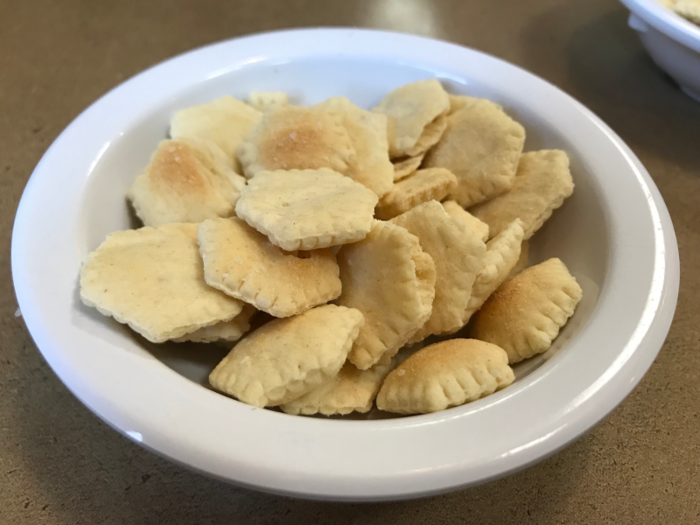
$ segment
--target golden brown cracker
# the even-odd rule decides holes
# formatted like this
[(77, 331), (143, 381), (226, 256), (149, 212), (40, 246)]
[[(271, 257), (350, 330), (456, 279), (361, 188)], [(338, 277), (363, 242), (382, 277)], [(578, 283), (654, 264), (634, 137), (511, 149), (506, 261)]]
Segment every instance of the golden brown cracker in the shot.
[(150, 163), (141, 175), (137, 178), (127, 194), (137, 215), (146, 226), (158, 226), (162, 224), (184, 222), (200, 222), (208, 218), (228, 217), (234, 214), (234, 207), (245, 180), (233, 171), (231, 159), (215, 144), (193, 139), (163, 140), (153, 155)]
[(526, 269), (502, 285), (485, 303), (474, 317), (471, 332), (473, 337), (498, 345), (506, 351), (511, 364), (547, 351), (563, 326), (573, 314), (578, 303), (582, 297), (582, 289), (559, 258), (553, 258)]
[(386, 378), (377, 397), (377, 407), (381, 410), (403, 414), (414, 414), (435, 412), (476, 400), (491, 394), (511, 384), (514, 379), (513, 371), (508, 365), (508, 358), (504, 350), (495, 345), (476, 340), (462, 339), (452, 339), (424, 347), (395, 368)]
[(286, 106), (266, 113), (238, 148), (238, 157), (243, 167), (245, 176), (250, 178), (261, 171), (328, 168), (346, 175), (355, 158), (355, 154), (350, 137), (338, 116), (312, 108), (302, 107)]

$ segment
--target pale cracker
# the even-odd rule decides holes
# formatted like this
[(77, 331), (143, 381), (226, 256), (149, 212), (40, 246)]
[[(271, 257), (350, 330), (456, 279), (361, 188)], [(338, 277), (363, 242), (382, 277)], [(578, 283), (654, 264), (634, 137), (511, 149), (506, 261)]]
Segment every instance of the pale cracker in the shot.
[(383, 220), (387, 220), (407, 211), (421, 203), (433, 200), (442, 200), (455, 188), (457, 181), (454, 175), (449, 170), (438, 168), (418, 170), (412, 175), (394, 184), (392, 190), (379, 200), (376, 210), (376, 217)]
[(381, 410), (402, 414), (414, 414), (435, 412), (476, 400), (491, 394), (511, 384), (514, 379), (514, 374), (508, 363), (508, 358), (504, 350), (495, 345), (470, 339), (452, 339), (428, 346), (415, 353), (394, 369), (386, 378), (377, 397), (377, 407)]
[(453, 114), (460, 110), (466, 106), (471, 104), (475, 99), (474, 97), (458, 95), (448, 94), (450, 105), (449, 110), (447, 114), (448, 116)]
[(344, 97), (335, 97), (327, 100), (315, 107), (323, 111), (334, 114), (340, 119), (347, 132), (355, 152), (354, 160), (350, 160), (347, 176), (369, 188), (381, 197), (391, 189), (394, 176), (394, 168), (388, 156), (387, 121), (386, 116), (361, 109)]
[(241, 218), (206, 220), (199, 226), (199, 245), (204, 264), (204, 278), (209, 285), (222, 291), (276, 317), (289, 317), (339, 297), (341, 290), (338, 265), (331, 249), (317, 250), (309, 253), (306, 259), (287, 253), (270, 243), (268, 239), (249, 226)]
[[(462, 95), (457, 95), (449, 94), (450, 108), (448, 112), (448, 116), (455, 113), (461, 109), (478, 101), (483, 99)], [(503, 107), (491, 101), (490, 102), (500, 109)]]
[(319, 249), (358, 241), (364, 238), (372, 227), (374, 210), (378, 200), (376, 194), (361, 184), (331, 170), (323, 168), (318, 170), (264, 171), (258, 173), (244, 189), (236, 206), (237, 215), (269, 238), (272, 243), (287, 251)]
[(288, 105), (289, 103), (288, 95), (283, 92), (251, 92), (248, 97), (248, 104), (263, 113), (275, 110)]
[(455, 201), (449, 200), (442, 202), (442, 204), (446, 212), (451, 216), (461, 219), (469, 229), (473, 231), (485, 243), (489, 237), (489, 226), (475, 217), (467, 211)]
[(513, 277), (521, 272), (528, 267), (529, 263), (529, 241), (523, 241), (521, 245), (520, 255), (515, 265), (509, 274), (508, 279)]
[(82, 267), (80, 281), (80, 296), (85, 304), (96, 308), (105, 315), (114, 317), (118, 322), (126, 324), (152, 342), (157, 343), (180, 337), (204, 327), (231, 320), (241, 312), (242, 303), (208, 286), (204, 281), (202, 264), (197, 245), (197, 224), (168, 224), (156, 228), (146, 227), (136, 230), (121, 231), (110, 234), (100, 247), (90, 254)]
[(373, 228), (366, 238), (358, 243), (344, 245), (337, 254), (342, 284), (342, 293), (336, 303), (360, 310), (365, 317), (365, 324), (349, 355), (349, 360), (360, 369), (366, 369), (374, 365), (384, 356), (391, 357), (420, 329), (430, 316), (435, 292), (435, 267), (431, 257), (423, 252), (416, 237), (403, 228), (391, 223), (376, 221)]
[(436, 273), (435, 294), (431, 316), (425, 324), (412, 338), (413, 343), (433, 334), (453, 333), (463, 326), (463, 316), (468, 304), (471, 290), (476, 276), (480, 269), (486, 248), (482, 240), (459, 219), (449, 216), (440, 203), (434, 200), (421, 204), (390, 221), (405, 228), (411, 233), (417, 236), (421, 247), (434, 261)]
[(250, 178), (260, 171), (271, 170), (311, 169), (328, 168), (346, 175), (355, 159), (355, 154), (351, 140), (339, 117), (316, 109), (304, 107), (287, 106), (264, 114), (260, 121), (238, 148), (238, 157), (243, 167), (245, 176)]
[(675, 4), (672, 6), (674, 11), (679, 15), (696, 24), (700, 24), (700, 0), (676, 0)]
[(191, 138), (211, 141), (221, 148), (228, 157), (232, 160), (235, 171), (241, 173), (241, 168), (236, 157), (237, 148), (254, 127), (261, 120), (262, 113), (245, 103), (226, 95), (209, 103), (184, 109), (175, 114), (171, 122), (170, 135), (173, 139)]
[(476, 277), (467, 308), (464, 314), (464, 325), (471, 317), (509, 276), (519, 259), (524, 234), (521, 221), (516, 218), (508, 227), (487, 243), (482, 267)]
[(233, 319), (202, 328), (178, 338), (172, 340), (176, 342), (191, 342), (206, 343), (219, 342), (223, 343), (234, 342), (240, 339), (250, 328), (250, 318), (258, 311), (248, 304), (244, 304), (242, 311)]
[(507, 352), (511, 364), (548, 350), (564, 325), (573, 314), (578, 303), (582, 297), (582, 290), (564, 264), (556, 257), (539, 264), (528, 268), (505, 283), (492, 295), (475, 315), (471, 330), (473, 337), (499, 345)]
[(392, 369), (392, 365), (382, 365), (378, 364), (367, 370), (360, 370), (348, 361), (333, 379), (298, 398), (281, 406), (282, 411), (289, 414), (298, 415), (307, 415), (322, 414), (327, 416), (336, 415), (346, 415), (353, 412), (366, 413), (372, 408), (374, 400), (385, 377)]
[(425, 155), (424, 153), (417, 156), (399, 159), (393, 164), (394, 168), (394, 173), (393, 180), (396, 182), (416, 172), (419, 168)]
[(564, 201), (573, 193), (574, 185), (569, 169), (569, 158), (565, 152), (558, 150), (542, 150), (523, 154), (520, 160), (516, 177), (513, 186), (509, 192), (469, 210), (473, 215), (489, 225), (491, 236), (495, 236), (508, 226), (515, 218), (520, 218), (524, 224), (524, 240), (529, 239)]
[(363, 316), (359, 311), (334, 305), (324, 305), (290, 318), (274, 320), (257, 329), (240, 341), (212, 372), (208, 379), (215, 389), (236, 397), (241, 401), (259, 407), (281, 405), (301, 396), (332, 379), (340, 370), (363, 322)]
[(208, 218), (227, 217), (234, 215), (234, 207), (239, 195), (239, 189), (245, 183), (245, 179), (233, 171), (232, 162), (219, 147), (212, 143), (193, 139), (182, 139), (178, 140), (165, 140), (160, 143), (149, 164), (142, 174), (138, 176), (126, 195), (132, 204), (137, 215), (146, 226), (158, 226), (162, 224), (184, 222), (200, 222)]
[(430, 123), (424, 128), (423, 132), (414, 146), (405, 151), (405, 155), (412, 157), (423, 155), (432, 147), (439, 142), (447, 127), (447, 118), (444, 114), (437, 117), (434, 121)]
[(457, 188), (451, 193), (451, 198), (466, 208), (501, 194), (511, 187), (524, 143), (525, 131), (523, 127), (512, 119), (495, 104), (485, 99), (478, 99), (447, 118), (447, 129), (438, 144), (429, 151), (423, 163), (425, 167), (441, 167), (452, 171), (458, 179)]
[(408, 151), (416, 145), (427, 126), (449, 110), (449, 98), (437, 79), (429, 79), (408, 84), (400, 87), (389, 93), (373, 111), (384, 114), (388, 117), (389, 154), (393, 158), (408, 156)]

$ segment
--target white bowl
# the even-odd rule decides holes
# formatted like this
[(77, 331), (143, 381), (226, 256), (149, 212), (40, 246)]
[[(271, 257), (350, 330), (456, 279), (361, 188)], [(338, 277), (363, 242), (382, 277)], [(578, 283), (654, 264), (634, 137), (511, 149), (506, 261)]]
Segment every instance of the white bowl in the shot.
[[(377, 500), (427, 495), (477, 484), (525, 467), (562, 448), (605, 417), (630, 392), (650, 366), (666, 336), (675, 307), (679, 275), (677, 245), (668, 212), (648, 173), (621, 139), (586, 108), (545, 81), (495, 58), (456, 45), (413, 36), (355, 29), (311, 29), (258, 35), (223, 42), (169, 60), (120, 85), (81, 114), (49, 148), (29, 181), (18, 210), (13, 234), (12, 267), (18, 300), (28, 328), (51, 367), (74, 394), (107, 423), (145, 447), (189, 467), (246, 486), (303, 497), (351, 500)], [(372, 107), (387, 91), (408, 82), (437, 76), (453, 92), (485, 96), (499, 103), (528, 129), (526, 149), (563, 148), (571, 155), (576, 191), (533, 240), (533, 260), (560, 256), (580, 282), (586, 295), (551, 351), (516, 368), (518, 380), (507, 389), (477, 402), (431, 415), (369, 421), (304, 418), (250, 407), (206, 388), (206, 376), (222, 353), (209, 347), (190, 353), (174, 345), (149, 345), (122, 326), (80, 305), (77, 284), (80, 262), (111, 232), (132, 225), (123, 195), (160, 140), (167, 136), (169, 119), (177, 109), (229, 94), (243, 98), (250, 90), (284, 90), (300, 103), (314, 103), (331, 96), (345, 95), (361, 106)]]
[(700, 101), (700, 27), (676, 14), (670, 9), (664, 6), (657, 0), (620, 0), (632, 13), (629, 19), (629, 26), (637, 31), (643, 44), (654, 62), (677, 82), (683, 91), (696, 100)]

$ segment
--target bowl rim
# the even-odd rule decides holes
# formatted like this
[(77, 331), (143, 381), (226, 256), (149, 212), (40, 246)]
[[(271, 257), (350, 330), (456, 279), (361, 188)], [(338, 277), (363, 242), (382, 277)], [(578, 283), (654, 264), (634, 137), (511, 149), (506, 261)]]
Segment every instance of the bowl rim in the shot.
[[(562, 448), (603, 419), (634, 388), (654, 360), (668, 332), (676, 304), (680, 271), (675, 233), (666, 207), (649, 174), (623, 141), (594, 114), (553, 85), (500, 59), (454, 44), (423, 37), (373, 30), (346, 28), (315, 28), (279, 31), (236, 38), (194, 50), (161, 63), (120, 84), (89, 107), (64, 130), (45, 153), (28, 182), (18, 208), (12, 236), (12, 270), (17, 298), (27, 327), (44, 357), (66, 386), (102, 420), (137, 443), (189, 468), (251, 488), (301, 497), (343, 500), (381, 500), (425, 496), (480, 483), (526, 467)], [(559, 373), (580, 365), (570, 351), (534, 380), (490, 396), (488, 404), (478, 402), (443, 413), (395, 420), (366, 422), (310, 420), (247, 407), (191, 383), (163, 365), (133, 355), (78, 328), (80, 315), (73, 312), (75, 297), (65, 298), (68, 284), (52, 277), (76, 274), (76, 254), (58, 252), (78, 242), (73, 230), (60, 239), (64, 225), (79, 225), (78, 196), (72, 187), (84, 188), (91, 169), (125, 125), (147, 112), (156, 102), (203, 81), (259, 61), (315, 57), (350, 57), (402, 60), (467, 75), (489, 75), (495, 87), (517, 85), (524, 96), (534, 96), (530, 105), (555, 122), (572, 119), (595, 144), (600, 157), (590, 161), (614, 163), (619, 175), (600, 181), (619, 192), (636, 191), (642, 197), (619, 210), (611, 208), (615, 238), (614, 285), (598, 299), (616, 310), (623, 301), (618, 292), (634, 293), (635, 257), (643, 249), (634, 242), (652, 244), (654, 256), (638, 263), (650, 270), (649, 295), (640, 306), (639, 319), (620, 319), (617, 324), (630, 323), (630, 333), (610, 334), (610, 341), (620, 346), (601, 374), (564, 379)], [(502, 430), (490, 451), (464, 458), (465, 441), (477, 448), (480, 438), (471, 423)], [(535, 404), (532, 411), (542, 418), (530, 429), (517, 412), (524, 407), (521, 392)], [(634, 213), (648, 213), (650, 228), (638, 233), (625, 217), (634, 205)], [(615, 323), (598, 312), (582, 331), (591, 339), (591, 325), (612, 329)], [(577, 394), (566, 401), (547, 396), (547, 387), (556, 384)], [(114, 369), (131, 370), (133, 383), (117, 384)], [(48, 262), (40, 257), (48, 247), (56, 258)], [(521, 432), (507, 433), (504, 429), (521, 422)], [(236, 438), (251, 449), (236, 449)], [(495, 418), (508, 413), (513, 422)], [(144, 382), (157, 379), (157, 388)], [(622, 182), (637, 184), (626, 190)], [(49, 212), (54, 220), (41, 220)]]
[(672, 10), (662, 5), (657, 0), (620, 0), (627, 8), (647, 23), (676, 41), (700, 53), (700, 27), (679, 15)]

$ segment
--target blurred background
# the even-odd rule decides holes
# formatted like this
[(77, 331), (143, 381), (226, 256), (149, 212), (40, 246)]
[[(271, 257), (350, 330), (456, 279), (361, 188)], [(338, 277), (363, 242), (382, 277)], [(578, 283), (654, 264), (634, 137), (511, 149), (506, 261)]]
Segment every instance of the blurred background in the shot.
[[(497, 523), (700, 523), (700, 424), (697, 401), (700, 397), (700, 334), (695, 321), (700, 308), (700, 269), (696, 255), (700, 249), (700, 104), (683, 94), (649, 59), (635, 33), (627, 26), (628, 12), (617, 0), (343, 0), (140, 0), (0, 0), (0, 244), (0, 290), (4, 298), (0, 310), (0, 523), (54, 524), (209, 523)], [(683, 272), (677, 313), (669, 337), (654, 366), (631, 396), (604, 422), (573, 445), (532, 468), (481, 487), (426, 500), (368, 505), (318, 503), (292, 500), (239, 489), (179, 468), (132, 444), (98, 420), (65, 389), (42, 359), (16, 313), (9, 263), (10, 226), (25, 183), (46, 148), (77, 114), (108, 90), (151, 65), (198, 46), (254, 32), (308, 26), (360, 26), (414, 33), (470, 46), (516, 64), (557, 85), (597, 113), (631, 146), (650, 172), (665, 199), (677, 231)]]

